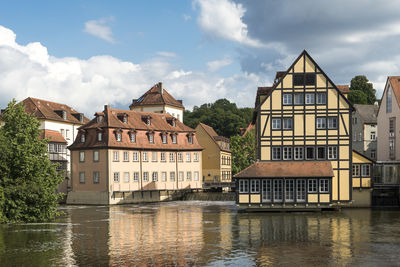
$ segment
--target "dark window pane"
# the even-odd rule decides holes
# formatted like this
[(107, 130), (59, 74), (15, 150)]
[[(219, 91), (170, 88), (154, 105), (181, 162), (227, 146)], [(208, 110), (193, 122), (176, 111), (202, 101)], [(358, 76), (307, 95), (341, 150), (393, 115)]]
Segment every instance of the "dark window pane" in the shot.
[(307, 159), (314, 159), (314, 147), (307, 147), (306, 149)]
[(305, 85), (315, 85), (316, 75), (313, 73), (309, 73), (305, 74)]
[(304, 74), (294, 74), (293, 77), (293, 85), (295, 86), (299, 86), (304, 85)]
[(325, 159), (325, 147), (318, 147), (318, 159)]

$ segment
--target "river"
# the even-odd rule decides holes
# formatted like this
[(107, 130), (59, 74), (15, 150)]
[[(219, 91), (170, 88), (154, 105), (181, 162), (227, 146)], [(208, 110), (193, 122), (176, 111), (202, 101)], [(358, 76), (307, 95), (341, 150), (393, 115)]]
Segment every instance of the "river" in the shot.
[(268, 266), (272, 265), (291, 266), (324, 266), (328, 265), (353, 266), (400, 266), (400, 211), (383, 211), (364, 209), (350, 209), (337, 212), (297, 213), (239, 213), (233, 202), (182, 201), (139, 205), (107, 206), (61, 206), (64, 215), (53, 223), (0, 225), (0, 266)]

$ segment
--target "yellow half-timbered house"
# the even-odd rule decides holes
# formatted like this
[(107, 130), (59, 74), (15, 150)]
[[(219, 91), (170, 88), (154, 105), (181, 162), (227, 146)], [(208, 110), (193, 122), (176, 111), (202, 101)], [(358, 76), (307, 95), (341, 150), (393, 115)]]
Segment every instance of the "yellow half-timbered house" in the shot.
[(352, 173), (351, 116), (353, 108), (343, 93), (322, 70), (306, 51), (303, 51), (286, 72), (278, 72), (272, 87), (260, 87), (257, 95), (255, 112), (257, 116), (256, 122), (257, 154), (258, 161), (235, 176), (237, 185), (237, 204), (242, 207), (268, 209), (318, 209), (349, 205), (352, 199)]

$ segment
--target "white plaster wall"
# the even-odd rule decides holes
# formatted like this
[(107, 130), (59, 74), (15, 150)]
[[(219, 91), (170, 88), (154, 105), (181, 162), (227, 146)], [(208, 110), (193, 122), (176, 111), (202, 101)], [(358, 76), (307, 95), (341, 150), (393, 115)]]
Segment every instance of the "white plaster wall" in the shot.
[(170, 114), (176, 118), (180, 121), (183, 122), (183, 110), (176, 108), (168, 106), (165, 107), (165, 112)]

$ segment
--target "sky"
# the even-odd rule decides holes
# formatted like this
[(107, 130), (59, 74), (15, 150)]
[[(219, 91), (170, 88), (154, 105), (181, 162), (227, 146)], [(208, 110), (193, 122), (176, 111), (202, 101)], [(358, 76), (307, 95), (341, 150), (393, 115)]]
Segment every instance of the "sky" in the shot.
[(335, 84), (349, 84), (352, 77), (365, 74), (373, 84), (380, 98), (387, 76), (400, 74), (400, 1), (338, 0), (267, 1), (261, 0), (189, 0), (105, 1), (97, 0), (41, 1), (13, 1), (3, 2), (0, 11), (0, 107), (4, 108), (11, 99), (22, 100), (29, 96), (67, 104), (90, 118), (107, 103), (113, 107), (127, 109), (132, 100), (138, 98), (156, 83), (163, 82), (164, 88), (177, 99), (182, 99), (187, 110), (225, 97), (240, 107), (253, 107), (257, 86), (270, 86), (277, 71), (285, 71), (305, 48)]

